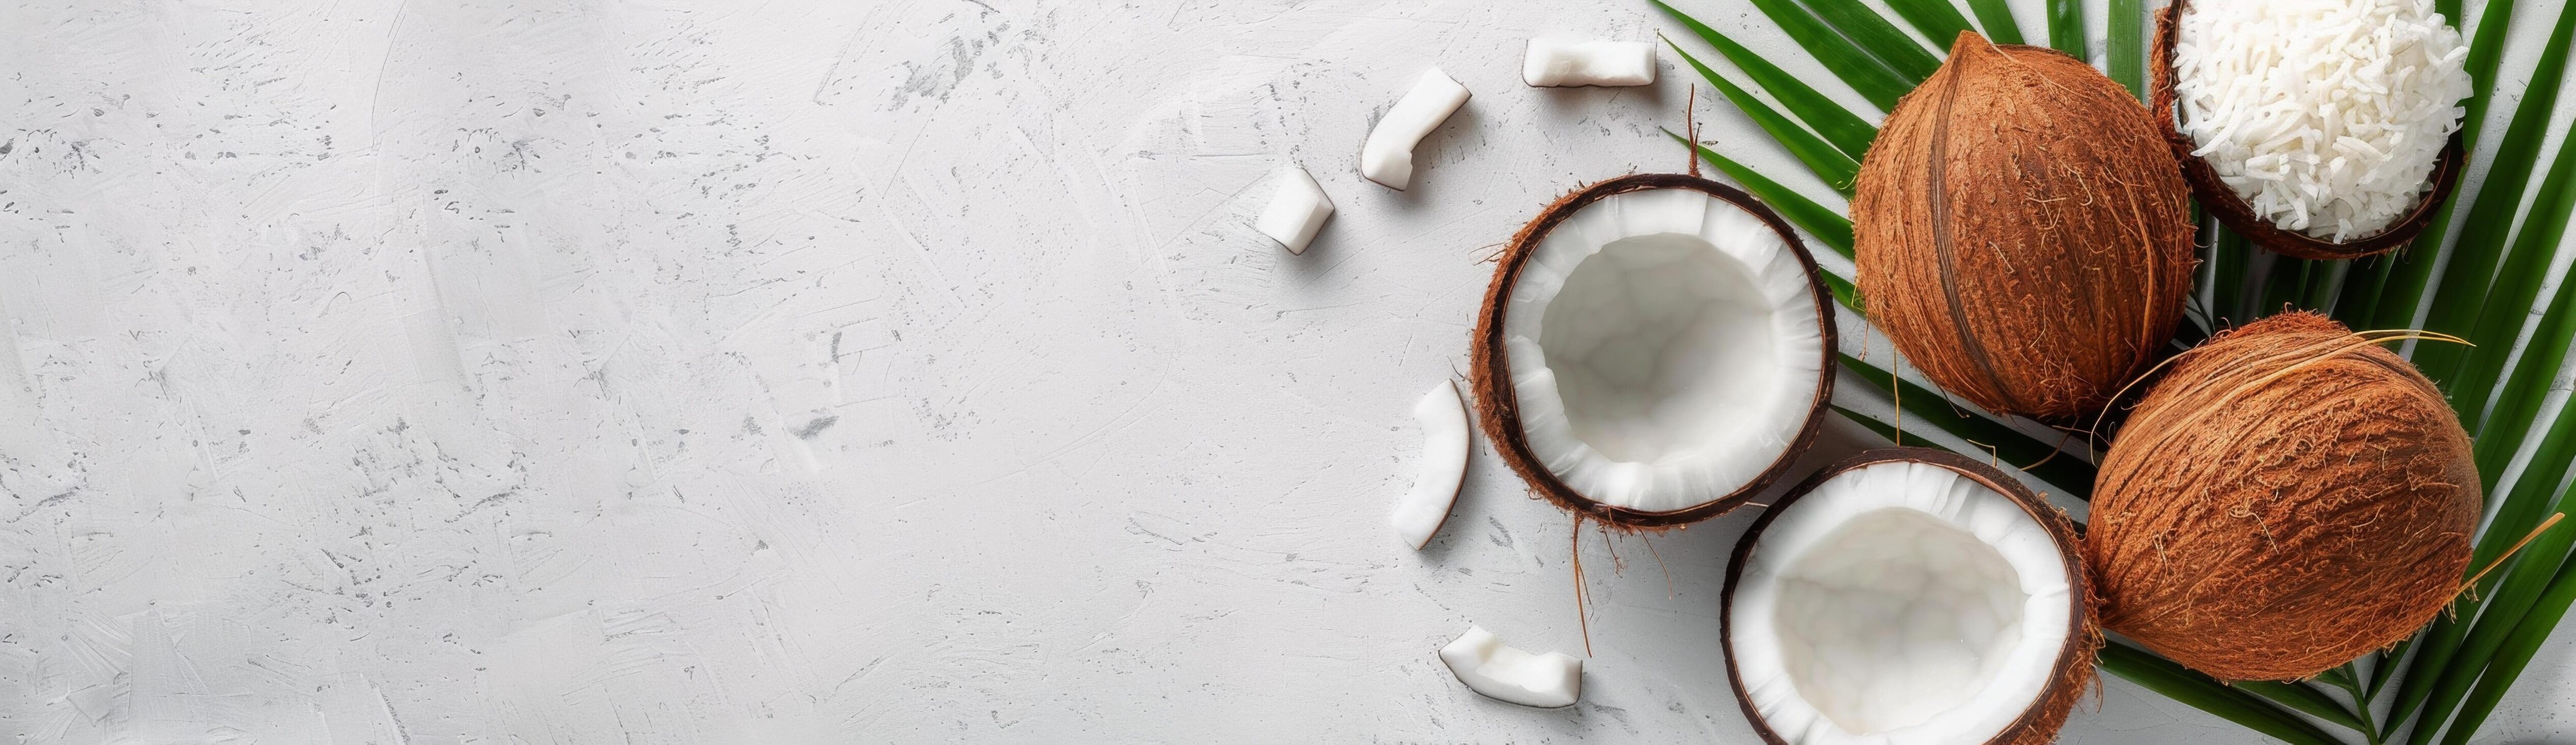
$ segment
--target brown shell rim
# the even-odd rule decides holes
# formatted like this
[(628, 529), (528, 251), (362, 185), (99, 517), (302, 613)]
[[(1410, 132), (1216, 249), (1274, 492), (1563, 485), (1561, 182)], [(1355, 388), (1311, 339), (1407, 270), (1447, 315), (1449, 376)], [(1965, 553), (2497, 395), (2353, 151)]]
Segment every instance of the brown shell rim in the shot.
[(1747, 529), (1731, 555), (1722, 591), (1721, 636), (1729, 680), (1743, 714), (1759, 736), (1771, 745), (1794, 745), (1769, 727), (1757, 710), (1738, 669), (1732, 635), (1732, 604), (1748, 559), (1767, 528), (1792, 505), (1826, 481), (1852, 470), (1888, 461), (1923, 463), (1947, 468), (2009, 498), (2048, 531), (2056, 546), (2073, 590), (2069, 594), (2071, 624), (2048, 683), (2017, 718), (1987, 742), (1991, 744), (2023, 741), (2023, 733), (2052, 719), (2062, 727), (2065, 705), (2071, 705), (2090, 683), (2092, 665), (2101, 641), (2091, 613), (2091, 584), (2070, 519), (2016, 479), (1987, 464), (1944, 450), (1920, 447), (1891, 447), (1868, 450), (1824, 467), (1779, 498)]
[(2198, 201), (2224, 224), (2260, 247), (2295, 258), (2325, 260), (2357, 258), (2390, 252), (2406, 245), (2423, 232), (2458, 185), (2466, 160), (2462, 133), (2455, 131), (2439, 155), (2430, 177), (2433, 187), (2406, 216), (2377, 233), (2344, 242), (2331, 241), (2281, 228), (2259, 215), (2225, 183), (2207, 161), (2191, 153), (2199, 146), (2178, 128), (2174, 66), (2179, 17), (2189, 0), (2176, 0), (2157, 13), (2157, 27), (2153, 42), (2151, 110)]
[[(1818, 437), (1836, 374), (1833, 356), (1838, 350), (1837, 329), (1829, 294), (1813, 256), (1783, 219), (1749, 194), (1710, 180), (1679, 174), (1633, 174), (1597, 182), (1558, 199), (1518, 232), (1505, 247), (1481, 307), (1471, 342), (1470, 374), (1478, 423), (1506, 464), (1549, 501), (1577, 516), (1627, 528), (1662, 528), (1700, 521), (1744, 505), (1781, 477)], [(1505, 344), (1504, 323), (1509, 295), (1535, 246), (1562, 222), (1585, 207), (1607, 197), (1630, 192), (1666, 188), (1697, 190), (1750, 212), (1778, 234), (1807, 275), (1822, 337), (1819, 380), (1811, 407), (1799, 434), (1770, 466), (1736, 491), (1685, 509), (1659, 512), (1638, 510), (1595, 502), (1565, 484), (1530, 452), (1522, 427)]]

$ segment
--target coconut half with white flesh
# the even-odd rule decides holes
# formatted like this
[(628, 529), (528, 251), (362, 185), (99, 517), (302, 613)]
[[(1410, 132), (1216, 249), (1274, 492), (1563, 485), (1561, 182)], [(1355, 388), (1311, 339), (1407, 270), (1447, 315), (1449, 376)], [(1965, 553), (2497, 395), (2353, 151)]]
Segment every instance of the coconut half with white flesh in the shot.
[(1580, 517), (1633, 529), (1687, 524), (1741, 506), (1779, 478), (1814, 440), (1831, 395), (1835, 333), (1829, 297), (1813, 259), (1783, 220), (1749, 195), (1713, 181), (1676, 174), (1638, 174), (1603, 181), (1559, 199), (1520, 231), (1500, 254), (1471, 343), (1471, 379), (1480, 424), (1506, 463), (1540, 494)]
[(2071, 521), (2005, 472), (1956, 454), (1923, 447), (1871, 450), (1825, 468), (1778, 500), (1740, 539), (1726, 579), (1721, 624), (1731, 680), (1745, 715), (1767, 742), (1783, 745), (1947, 745), (1956, 743), (2035, 744), (2050, 741), (2089, 682), (2099, 637), (2091, 620), (2088, 579)]

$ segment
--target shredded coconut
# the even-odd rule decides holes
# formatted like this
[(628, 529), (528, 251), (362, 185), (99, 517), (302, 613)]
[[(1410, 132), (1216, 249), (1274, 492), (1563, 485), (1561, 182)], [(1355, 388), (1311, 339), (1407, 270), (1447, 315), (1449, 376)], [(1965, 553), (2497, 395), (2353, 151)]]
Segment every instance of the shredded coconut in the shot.
[(2187, 7), (2181, 18), (2175, 58), (2181, 129), (2200, 146), (2196, 151), (2253, 210), (2282, 228), (2337, 241), (2374, 235), (2413, 209), (2430, 187), (2426, 177), (2465, 112), (2457, 104), (2471, 93), (2461, 36), (2427, 0), (2202, 0)]

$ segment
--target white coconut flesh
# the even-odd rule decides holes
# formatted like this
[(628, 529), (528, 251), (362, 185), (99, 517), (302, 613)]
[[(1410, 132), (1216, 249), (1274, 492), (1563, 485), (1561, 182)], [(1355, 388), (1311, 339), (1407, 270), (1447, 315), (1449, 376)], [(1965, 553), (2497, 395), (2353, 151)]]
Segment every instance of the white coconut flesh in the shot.
[(1528, 41), (1524, 66), (1524, 82), (1533, 87), (1603, 86), (1607, 87), (1652, 85), (1655, 77), (1654, 45), (1641, 42), (1587, 41), (1539, 38)]
[(1460, 681), (1479, 694), (1510, 703), (1542, 708), (1556, 708), (1576, 704), (1581, 690), (1581, 660), (1558, 652), (1535, 654), (1506, 645), (1496, 636), (1480, 627), (1472, 626), (1466, 633), (1441, 649), (1438, 655)]
[(2065, 560), (2049, 529), (2010, 498), (1951, 469), (1926, 463), (1891, 460), (1844, 471), (1782, 508), (1747, 554), (1730, 604), (1728, 648), (1745, 694), (1767, 727), (1788, 742), (1809, 745), (1985, 742), (2002, 732), (2044, 695), (2074, 620)]
[(1521, 426), (1531, 454), (1568, 487), (1595, 502), (1649, 513), (1682, 510), (1725, 497), (1761, 477), (1791, 447), (1812, 414), (1823, 370), (1823, 338), (1814, 286), (1799, 255), (1768, 224), (1745, 209), (1695, 189), (1667, 188), (1628, 192), (1596, 200), (1561, 222), (1534, 246), (1511, 291), (1504, 332)]
[(1443, 379), (1418, 400), (1411, 412), (1423, 431), (1424, 447), (1422, 459), (1411, 489), (1397, 501), (1389, 521), (1400, 539), (1413, 548), (1420, 551), (1444, 523), (1460, 490), (1469, 449), (1470, 434), (1464, 404), (1453, 382)]

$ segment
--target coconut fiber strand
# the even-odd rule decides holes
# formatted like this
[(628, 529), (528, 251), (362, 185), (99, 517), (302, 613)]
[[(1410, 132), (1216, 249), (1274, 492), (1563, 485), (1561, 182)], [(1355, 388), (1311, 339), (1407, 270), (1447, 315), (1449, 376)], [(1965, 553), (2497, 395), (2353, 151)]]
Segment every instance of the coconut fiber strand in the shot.
[(2136, 408), (2101, 463), (2085, 547), (2105, 625), (2184, 665), (2226, 680), (2282, 680), (2308, 677), (2399, 641), (2431, 619), (2452, 598), (2469, 558), (2480, 487), (2466, 435), (2440, 393), (2404, 359), (2323, 316), (2303, 312), (2270, 317), (2216, 337), (2180, 358)]
[(2194, 264), (2187, 186), (2141, 102), (2085, 62), (2045, 48), (1993, 44), (1968, 31), (1960, 35), (1947, 62), (1893, 110), (1859, 172), (1853, 204), (1858, 282), (1870, 315), (1913, 364), (1938, 385), (1987, 409), (2069, 424), (2102, 407), (2170, 338), (2189, 288)]

